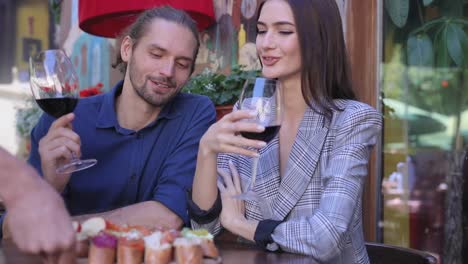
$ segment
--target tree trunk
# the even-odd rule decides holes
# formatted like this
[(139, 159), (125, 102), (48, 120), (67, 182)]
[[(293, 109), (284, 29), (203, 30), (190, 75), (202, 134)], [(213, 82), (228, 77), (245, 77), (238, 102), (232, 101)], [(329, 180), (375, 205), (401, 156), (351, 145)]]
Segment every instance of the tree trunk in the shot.
[(462, 215), (463, 181), (462, 165), (465, 153), (464, 151), (454, 151), (448, 155), (450, 155), (449, 159), (450, 163), (446, 181), (447, 185), (447, 190), (445, 200), (445, 214), (444, 237), (444, 243), (443, 262), (450, 264), (463, 264), (462, 255), (463, 236)]

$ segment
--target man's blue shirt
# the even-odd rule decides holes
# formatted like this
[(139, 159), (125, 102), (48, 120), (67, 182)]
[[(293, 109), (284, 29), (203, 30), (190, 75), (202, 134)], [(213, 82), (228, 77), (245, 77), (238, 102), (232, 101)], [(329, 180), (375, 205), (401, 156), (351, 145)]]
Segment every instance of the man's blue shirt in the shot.
[[(122, 87), (121, 81), (110, 92), (80, 100), (74, 112), (76, 117), (73, 122), (73, 130), (81, 137), (81, 159), (94, 158), (98, 160), (97, 165), (88, 169), (73, 173), (63, 193), (64, 200), (71, 215), (77, 215), (102, 212), (145, 201), (157, 201), (169, 208), (187, 223), (188, 219), (186, 205), (186, 190), (191, 188), (195, 169), (199, 140), (211, 124), (215, 122), (215, 112), (213, 104), (207, 97), (181, 93), (176, 96), (163, 108), (155, 121), (139, 131), (134, 131), (121, 127), (118, 123), (115, 108), (115, 98), (120, 95)], [(38, 142), (47, 132), (54, 118), (44, 113), (31, 134), (31, 153), (29, 161), (42, 175), (38, 146)]]

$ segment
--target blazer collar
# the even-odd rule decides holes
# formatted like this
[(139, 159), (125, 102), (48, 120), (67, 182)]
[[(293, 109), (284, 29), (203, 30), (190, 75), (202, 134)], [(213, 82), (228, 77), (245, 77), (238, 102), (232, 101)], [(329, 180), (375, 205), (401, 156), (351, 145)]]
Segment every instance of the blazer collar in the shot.
[[(321, 155), (322, 148), (329, 130), (329, 124), (325, 119), (323, 114), (318, 113), (308, 107), (301, 122), (294, 142), (290, 153), (285, 174), (280, 180), (277, 194), (276, 194), (271, 202), (272, 211), (274, 220), (282, 220), (286, 217), (302, 196), (308, 186), (311, 179), (314, 173)], [(279, 147), (278, 136), (273, 141), (270, 147), (266, 147), (261, 159), (265, 159), (264, 163), (260, 160), (259, 173), (267, 175), (271, 174), (272, 168), (266, 168), (266, 164), (276, 164), (276, 171), (275, 175), (279, 175), (279, 169), (278, 162), (269, 162), (274, 160), (279, 161)], [(271, 170), (268, 174), (266, 170)]]

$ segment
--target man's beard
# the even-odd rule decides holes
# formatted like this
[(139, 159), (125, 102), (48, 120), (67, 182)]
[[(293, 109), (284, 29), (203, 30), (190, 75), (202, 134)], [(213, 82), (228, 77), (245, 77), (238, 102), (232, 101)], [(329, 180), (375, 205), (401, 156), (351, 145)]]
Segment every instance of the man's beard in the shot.
[[(179, 93), (176, 91), (177, 87), (176, 84), (171, 78), (161, 77), (138, 76), (133, 57), (130, 62), (130, 73), (129, 77), (132, 87), (139, 97), (149, 104), (155, 107), (162, 107), (165, 105)], [(148, 88), (148, 83), (154, 81), (166, 84), (170, 89), (174, 89), (174, 92), (169, 94), (161, 95), (155, 93), (150, 91), (150, 88)], [(144, 78), (143, 82), (140, 86), (135, 82), (134, 78)]]

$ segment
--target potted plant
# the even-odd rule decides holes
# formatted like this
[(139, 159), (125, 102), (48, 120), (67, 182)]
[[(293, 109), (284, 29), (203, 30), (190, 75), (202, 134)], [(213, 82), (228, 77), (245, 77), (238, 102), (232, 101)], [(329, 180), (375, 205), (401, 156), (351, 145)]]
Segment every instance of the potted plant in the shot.
[(233, 104), (238, 100), (243, 86), (246, 79), (253, 77), (259, 76), (260, 71), (256, 70), (244, 70), (242, 66), (235, 66), (228, 75), (211, 71), (210, 69), (205, 69), (200, 73), (191, 78), (184, 88), (185, 92), (194, 94), (198, 94), (207, 96), (212, 100), (216, 107), (217, 117), (217, 121), (226, 114), (232, 111)]

